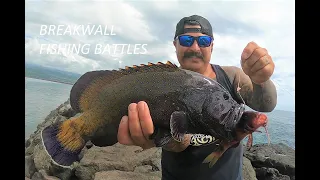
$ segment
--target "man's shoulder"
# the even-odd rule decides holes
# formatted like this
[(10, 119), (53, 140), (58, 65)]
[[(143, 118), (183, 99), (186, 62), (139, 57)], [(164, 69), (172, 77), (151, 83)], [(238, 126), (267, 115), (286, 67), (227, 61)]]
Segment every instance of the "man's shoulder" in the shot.
[(220, 65), (221, 68), (225, 71), (232, 72), (236, 72), (240, 70), (241, 70), (241, 68), (234, 66), (224, 66)]
[[(229, 66), (217, 65), (221, 67), (221, 68), (226, 74), (232, 83), (234, 79), (237, 72), (238, 73), (240, 70), (241, 72), (241, 68), (234, 66)], [(217, 64), (212, 64), (215, 65)]]

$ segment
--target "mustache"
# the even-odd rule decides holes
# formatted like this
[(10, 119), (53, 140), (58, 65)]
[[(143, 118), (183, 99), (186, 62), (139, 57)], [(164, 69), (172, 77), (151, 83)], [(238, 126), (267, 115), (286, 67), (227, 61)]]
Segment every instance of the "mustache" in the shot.
[(183, 58), (197, 57), (198, 58), (203, 59), (204, 58), (201, 52), (196, 52), (192, 51), (190, 52), (185, 52)]

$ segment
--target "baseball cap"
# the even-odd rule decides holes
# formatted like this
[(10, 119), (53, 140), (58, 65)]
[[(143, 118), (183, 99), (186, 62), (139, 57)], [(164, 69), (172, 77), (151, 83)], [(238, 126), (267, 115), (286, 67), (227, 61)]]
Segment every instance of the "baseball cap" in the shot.
[[(178, 22), (176, 26), (176, 30), (175, 34), (174, 39), (178, 36), (185, 33), (190, 32), (199, 32), (207, 35), (213, 37), (212, 31), (212, 27), (209, 21), (205, 18), (201, 16), (197, 15), (190, 15), (192, 16), (184, 17)], [(196, 21), (202, 27), (200, 28), (189, 28), (185, 29), (184, 26), (187, 21)]]

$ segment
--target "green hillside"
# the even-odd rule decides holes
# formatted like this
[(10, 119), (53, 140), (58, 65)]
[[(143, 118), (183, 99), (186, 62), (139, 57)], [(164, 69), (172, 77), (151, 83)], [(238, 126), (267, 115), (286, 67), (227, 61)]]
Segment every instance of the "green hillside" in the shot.
[(81, 75), (79, 74), (63, 71), (56, 69), (33, 64), (25, 64), (25, 77), (29, 77), (32, 78), (45, 80), (57, 82), (62, 83), (69, 84), (73, 85), (76, 81)]

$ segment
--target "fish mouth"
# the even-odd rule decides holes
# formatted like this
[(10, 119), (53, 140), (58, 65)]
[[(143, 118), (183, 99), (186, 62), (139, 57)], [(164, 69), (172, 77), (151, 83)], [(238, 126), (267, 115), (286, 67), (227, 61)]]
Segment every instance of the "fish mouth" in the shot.
[(255, 130), (261, 127), (263, 127), (267, 125), (268, 121), (268, 119), (266, 115), (262, 113), (256, 113), (255, 117), (250, 121), (248, 122), (248, 126), (249, 126), (253, 129)]
[(261, 131), (257, 130), (261, 127), (263, 127), (265, 130), (268, 140), (268, 144), (270, 144), (270, 137), (268, 131), (267, 124), (268, 126), (268, 119), (266, 115), (266, 114), (254, 111), (244, 111), (241, 116), (239, 121), (237, 122), (235, 132), (236, 130), (235, 135), (237, 140), (241, 140), (248, 135), (252, 135), (252, 133), (256, 132), (260, 132), (261, 134)]
[(250, 121), (248, 123), (244, 128), (244, 130), (250, 134), (252, 134), (254, 132), (260, 132), (261, 134), (261, 131), (257, 130), (261, 127), (263, 127), (266, 133), (268, 141), (268, 144), (270, 144), (270, 135), (269, 135), (267, 126), (268, 124), (268, 118), (265, 114), (261, 113), (256, 113), (256, 116)]

